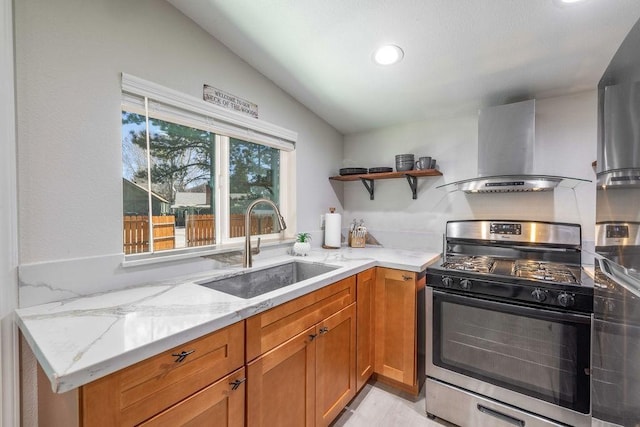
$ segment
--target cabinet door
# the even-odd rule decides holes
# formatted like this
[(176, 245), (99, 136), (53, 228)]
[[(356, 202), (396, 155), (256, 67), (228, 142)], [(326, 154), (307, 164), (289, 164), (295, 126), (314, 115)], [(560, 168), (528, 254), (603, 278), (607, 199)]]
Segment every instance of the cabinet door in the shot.
[(144, 427), (176, 426), (193, 427), (211, 425), (223, 427), (244, 427), (245, 387), (246, 380), (245, 369), (242, 368), (235, 372), (202, 390), (140, 425)]
[(313, 426), (315, 414), (315, 363), (317, 332), (317, 326), (313, 326), (256, 359), (247, 366), (248, 379), (247, 390), (247, 425), (253, 427), (268, 427), (272, 426), (289, 427)]
[(356, 310), (357, 314), (356, 331), (357, 348), (356, 355), (356, 376), (357, 390), (359, 391), (373, 374), (374, 367), (375, 319), (375, 301), (374, 297), (375, 277), (375, 267), (357, 275), (357, 288), (356, 293), (357, 303)]
[(376, 274), (375, 301), (376, 318), (375, 325), (375, 362), (374, 369), (380, 380), (385, 381), (411, 392), (417, 395), (416, 376), (416, 305), (416, 273), (386, 268), (377, 268)]
[(316, 426), (328, 426), (354, 396), (356, 392), (356, 365), (355, 361), (356, 347), (356, 306), (353, 304), (328, 318), (319, 325), (318, 331), (319, 335), (316, 342)]

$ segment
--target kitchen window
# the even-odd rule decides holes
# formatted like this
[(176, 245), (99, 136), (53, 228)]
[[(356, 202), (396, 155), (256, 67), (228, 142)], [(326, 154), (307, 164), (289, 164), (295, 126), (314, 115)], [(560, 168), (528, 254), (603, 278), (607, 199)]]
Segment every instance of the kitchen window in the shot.
[[(122, 130), (123, 238), (123, 248), (127, 261), (176, 255), (200, 254), (204, 251), (222, 250), (224, 245), (244, 241), (246, 207), (257, 198), (267, 198), (276, 203), (289, 223), (295, 223), (291, 215), (294, 204), (293, 198), (295, 133), (255, 119), (231, 112), (205, 102), (123, 73)], [(252, 213), (250, 234), (266, 240), (280, 237), (274, 211), (267, 205), (258, 205)]]

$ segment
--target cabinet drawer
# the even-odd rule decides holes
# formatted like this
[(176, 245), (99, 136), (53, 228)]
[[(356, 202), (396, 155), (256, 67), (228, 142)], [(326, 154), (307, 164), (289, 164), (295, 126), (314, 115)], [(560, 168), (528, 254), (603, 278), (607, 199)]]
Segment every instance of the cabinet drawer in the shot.
[(223, 376), (241, 367), (244, 363), (244, 322), (239, 322), (216, 332), (179, 346), (84, 386), (82, 390), (82, 412), (85, 425), (135, 425), (151, 417), (218, 380)]
[(355, 302), (355, 292), (356, 276), (351, 276), (340, 281), (254, 316), (246, 320), (247, 336), (246, 345), (247, 361), (252, 360), (267, 351), (281, 344), (317, 323)]
[(214, 425), (222, 427), (244, 427), (245, 399), (245, 386), (246, 382), (245, 369), (242, 368), (235, 372), (189, 397), (140, 425), (140, 427), (185, 426), (195, 426)]

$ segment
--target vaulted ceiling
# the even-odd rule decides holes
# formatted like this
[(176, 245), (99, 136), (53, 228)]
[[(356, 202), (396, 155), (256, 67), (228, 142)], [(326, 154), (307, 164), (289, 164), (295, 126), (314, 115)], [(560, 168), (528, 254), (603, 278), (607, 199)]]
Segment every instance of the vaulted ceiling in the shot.
[[(170, 0), (172, 4), (240, 57), (341, 132), (349, 134), (402, 123), (468, 113), (484, 106), (531, 98), (543, 98), (594, 89), (613, 55), (629, 30), (640, 17), (640, 0), (588, 0), (576, 5), (564, 5), (557, 0)], [(380, 66), (372, 62), (372, 53), (377, 46), (390, 43), (400, 46), (404, 51), (404, 59), (396, 65)]]

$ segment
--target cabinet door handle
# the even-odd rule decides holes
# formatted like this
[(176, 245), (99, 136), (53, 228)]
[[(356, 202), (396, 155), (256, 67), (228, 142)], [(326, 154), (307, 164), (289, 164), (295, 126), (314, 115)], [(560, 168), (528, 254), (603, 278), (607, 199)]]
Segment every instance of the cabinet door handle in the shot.
[(187, 356), (195, 352), (195, 350), (191, 350), (189, 351), (183, 351), (180, 353), (176, 354), (172, 354), (172, 356), (178, 358), (174, 361), (177, 363), (184, 361)]
[(407, 275), (403, 274), (402, 277), (404, 281), (407, 281), (412, 279), (412, 276)]
[(312, 341), (316, 338), (318, 334), (310, 334), (309, 337), (310, 341)]
[(330, 330), (329, 329), (328, 327), (322, 327), (321, 329), (320, 327), (319, 333), (322, 334), (326, 333)]
[(246, 378), (239, 378), (241, 379), (237, 379), (234, 381), (229, 383), (230, 386), (231, 384), (231, 390), (237, 390), (240, 386), (240, 385), (246, 381)]

